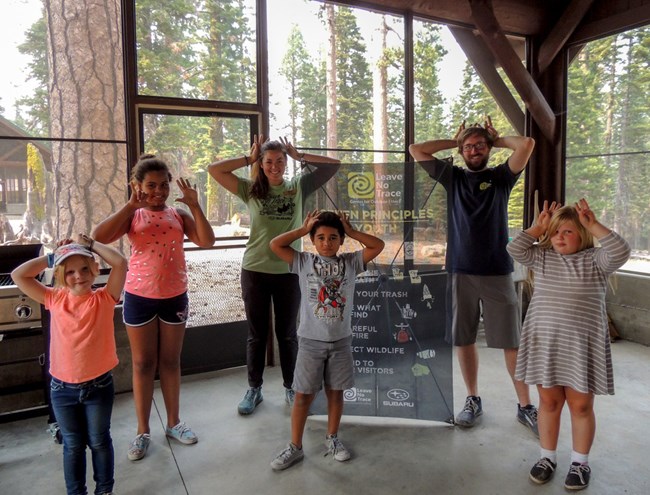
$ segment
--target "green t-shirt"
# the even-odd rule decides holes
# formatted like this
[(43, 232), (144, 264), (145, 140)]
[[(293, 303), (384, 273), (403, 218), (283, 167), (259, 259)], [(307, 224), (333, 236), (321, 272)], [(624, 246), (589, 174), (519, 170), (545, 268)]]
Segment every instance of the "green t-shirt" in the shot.
[[(250, 214), (250, 233), (243, 259), (242, 268), (252, 271), (276, 274), (289, 273), (289, 265), (277, 257), (271, 250), (269, 246), (270, 241), (278, 235), (297, 228), (301, 226), (303, 221), (303, 199), (314, 190), (312, 176), (316, 173), (306, 173), (295, 177), (278, 186), (271, 186), (267, 197), (262, 200), (250, 197), (251, 180), (239, 178), (237, 195), (247, 204)], [(297, 240), (291, 246), (297, 250), (301, 250), (301, 241)]]

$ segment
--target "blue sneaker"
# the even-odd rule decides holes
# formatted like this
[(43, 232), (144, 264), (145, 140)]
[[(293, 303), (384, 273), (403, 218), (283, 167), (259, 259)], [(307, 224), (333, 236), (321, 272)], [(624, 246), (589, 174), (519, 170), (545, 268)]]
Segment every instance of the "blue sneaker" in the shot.
[(292, 409), (295, 401), (295, 391), (292, 389), (285, 389), (285, 400), (288, 405)]
[(175, 439), (180, 442), (187, 445), (197, 443), (198, 439), (195, 433), (184, 422), (180, 422), (175, 426), (171, 428), (166, 426), (165, 432), (168, 437)]
[(518, 404), (517, 418), (519, 422), (528, 427), (535, 436), (539, 439), (539, 434), (537, 420), (538, 412), (535, 406), (530, 404), (523, 407)]
[(262, 402), (263, 398), (260, 385), (260, 387), (252, 387), (248, 389), (243, 399), (238, 405), (238, 413), (241, 415), (249, 415), (254, 411), (258, 404)]

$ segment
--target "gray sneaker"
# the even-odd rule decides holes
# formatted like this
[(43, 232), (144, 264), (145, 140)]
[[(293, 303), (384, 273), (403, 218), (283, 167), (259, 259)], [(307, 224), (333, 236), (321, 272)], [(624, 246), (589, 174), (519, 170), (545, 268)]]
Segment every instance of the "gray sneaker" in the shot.
[(483, 414), (482, 407), (481, 398), (477, 396), (468, 396), (466, 399), (465, 405), (462, 411), (457, 416), (455, 421), (459, 426), (468, 428), (474, 426), (477, 418)]
[(250, 387), (247, 391), (243, 399), (238, 405), (238, 413), (241, 415), (248, 415), (252, 413), (260, 402), (264, 401), (262, 396), (261, 387)]
[(534, 405), (530, 404), (524, 407), (522, 407), (518, 404), (517, 418), (519, 422), (528, 427), (537, 438), (539, 438), (539, 434), (537, 422), (538, 411)]
[(335, 460), (342, 462), (350, 459), (351, 455), (350, 451), (346, 448), (338, 438), (336, 434), (326, 436), (326, 445), (328, 449), (325, 455), (332, 454)]
[(294, 443), (289, 443), (285, 449), (277, 455), (275, 459), (270, 463), (272, 469), (277, 471), (286, 469), (290, 467), (294, 464), (302, 460), (304, 457), (303, 449), (300, 449), (293, 444)]
[(144, 433), (136, 436), (132, 442), (129, 448), (127, 455), (128, 459), (132, 461), (136, 461), (141, 459), (145, 456), (149, 446), (150, 442), (150, 434)]

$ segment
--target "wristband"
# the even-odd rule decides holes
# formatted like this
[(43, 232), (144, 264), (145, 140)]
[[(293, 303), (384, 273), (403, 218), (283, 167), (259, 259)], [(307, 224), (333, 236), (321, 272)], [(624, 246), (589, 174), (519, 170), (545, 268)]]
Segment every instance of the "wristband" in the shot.
[(88, 246), (88, 250), (93, 253), (94, 239), (90, 238), (90, 242)]
[(45, 256), (47, 256), (47, 264), (48, 268), (53, 268), (54, 266), (54, 253), (52, 252), (53, 253), (49, 253)]
[(244, 156), (244, 160), (245, 158), (246, 165), (250, 165), (249, 158), (249, 156), (245, 155)]

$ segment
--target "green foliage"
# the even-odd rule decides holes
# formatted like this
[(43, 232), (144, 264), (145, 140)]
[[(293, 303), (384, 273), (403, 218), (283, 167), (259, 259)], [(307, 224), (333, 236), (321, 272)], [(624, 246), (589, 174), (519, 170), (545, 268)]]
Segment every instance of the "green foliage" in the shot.
[(45, 177), (46, 171), (42, 157), (37, 147), (31, 143), (27, 143), (26, 148), (27, 162), (26, 160), (27, 170), (27, 176), (31, 183), (30, 187), (35, 194), (36, 201), (31, 205), (34, 216), (37, 220), (44, 220), (45, 216), (45, 195), (46, 181)]
[(44, 10), (43, 15), (25, 32), (25, 41), (17, 47), (20, 53), (31, 56), (31, 59), (27, 66), (27, 76), (26, 81), (30, 81), (36, 86), (32, 94), (19, 99), (16, 103), (17, 118), (15, 124), (29, 131), (36, 136), (44, 137), (49, 134), (50, 122), (48, 80), (47, 25)]
[(650, 224), (647, 219), (650, 212), (650, 190), (647, 186), (649, 177), (647, 136), (650, 132), (650, 103), (647, 96), (650, 79), (650, 28), (645, 27), (589, 43), (584, 47), (569, 69), (568, 90), (566, 203), (586, 196), (600, 221), (620, 232), (636, 249), (648, 249), (650, 245)]

